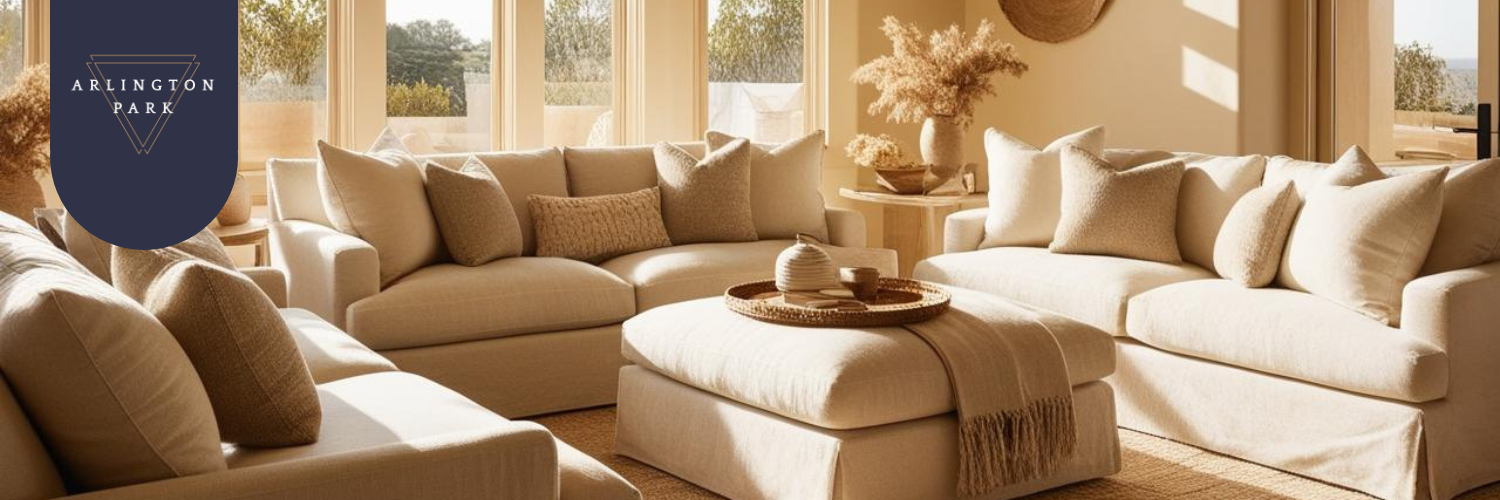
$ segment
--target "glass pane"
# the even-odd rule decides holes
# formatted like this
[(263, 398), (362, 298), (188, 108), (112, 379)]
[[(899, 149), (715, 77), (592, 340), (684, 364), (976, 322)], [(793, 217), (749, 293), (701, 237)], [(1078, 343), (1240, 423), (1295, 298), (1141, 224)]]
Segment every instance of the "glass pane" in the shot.
[(239, 47), (239, 152), (241, 169), (260, 170), (268, 158), (307, 158), (315, 156), (315, 140), (327, 137), (326, 0), (241, 0)]
[(546, 0), (544, 26), (545, 37), (544, 96), (545, 100), (543, 137), (546, 146), (600, 146), (614, 144), (614, 114), (612, 110), (612, 0)]
[(781, 142), (805, 134), (805, 87), (803, 73), (804, 50), (803, 43), (803, 0), (708, 0), (709, 128), (762, 142)]
[(22, 0), (0, 0), (0, 88), (7, 88), (11, 86), (24, 68), (24, 16)]
[(490, 68), (493, 26), (491, 0), (452, 0), (437, 2), (426, 0), (387, 0), (387, 108), (388, 124), (413, 152), (420, 154), (486, 151), (492, 149), (490, 128), (492, 90)]
[(1479, 90), (1478, 60), (1479, 44), (1478, 2), (1483, 0), (1394, 0), (1395, 80), (1395, 120), (1393, 133), (1394, 153), (1399, 160), (1443, 160), (1474, 159), (1476, 155), (1476, 112)]

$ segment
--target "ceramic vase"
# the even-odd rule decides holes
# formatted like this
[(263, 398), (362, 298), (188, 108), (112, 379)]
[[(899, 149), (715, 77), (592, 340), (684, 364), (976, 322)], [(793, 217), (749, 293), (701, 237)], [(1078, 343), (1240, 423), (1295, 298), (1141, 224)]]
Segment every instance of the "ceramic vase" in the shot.
[(220, 226), (231, 226), (245, 223), (249, 221), (251, 214), (250, 194), (247, 179), (241, 174), (237, 174), (229, 196), (217, 217)]
[(964, 128), (955, 117), (947, 116), (934, 116), (926, 119), (923, 124), (920, 140), (920, 150), (924, 163), (931, 166), (946, 167), (958, 167), (964, 165), (963, 152), (963, 144)]
[(800, 241), (778, 255), (775, 272), (776, 287), (782, 292), (815, 291), (840, 287), (831, 258), (824, 250), (812, 244)]
[(32, 221), (35, 209), (45, 207), (45, 198), (41, 186), (35, 179), (28, 175), (21, 175), (17, 176), (0, 177), (0, 211), (12, 215), (25, 221)]

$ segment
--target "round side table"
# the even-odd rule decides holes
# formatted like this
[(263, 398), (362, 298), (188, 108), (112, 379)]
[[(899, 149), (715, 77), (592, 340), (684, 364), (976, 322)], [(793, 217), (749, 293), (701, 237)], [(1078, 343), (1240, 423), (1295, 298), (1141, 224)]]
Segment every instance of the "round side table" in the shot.
[(245, 223), (229, 226), (220, 226), (209, 229), (226, 246), (255, 245), (255, 266), (267, 266), (270, 262), (268, 234), (269, 236), (269, 224), (266, 219), (254, 218)]

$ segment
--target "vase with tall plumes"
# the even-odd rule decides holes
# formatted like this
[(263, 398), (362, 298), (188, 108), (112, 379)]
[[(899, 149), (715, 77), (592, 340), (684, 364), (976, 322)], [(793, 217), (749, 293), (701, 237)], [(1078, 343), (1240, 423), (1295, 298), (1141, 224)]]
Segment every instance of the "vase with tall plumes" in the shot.
[(24, 220), (32, 221), (34, 209), (45, 207), (45, 197), (38, 179), (50, 173), (50, 70), (48, 64), (39, 64), (24, 70), (13, 85), (0, 97), (0, 210)]

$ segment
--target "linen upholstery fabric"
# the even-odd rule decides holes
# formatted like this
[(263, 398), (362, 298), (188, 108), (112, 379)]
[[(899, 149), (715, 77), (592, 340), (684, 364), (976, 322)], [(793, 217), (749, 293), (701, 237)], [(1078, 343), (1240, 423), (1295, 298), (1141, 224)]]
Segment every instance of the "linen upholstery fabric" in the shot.
[(1469, 267), (1500, 259), (1500, 195), (1500, 160), (1491, 159), (1452, 169), (1444, 182), (1442, 215), (1430, 250), (1420, 272), (1421, 276), (1435, 274)]
[[(822, 166), (826, 132), (819, 130), (802, 137), (779, 144), (751, 144), (750, 153), (751, 211), (758, 239), (794, 239), (799, 232), (811, 235), (822, 241), (829, 241), (827, 223), (824, 216), (824, 201), (819, 190), (822, 180)], [(726, 147), (737, 138), (715, 131), (707, 131), (706, 142), (709, 153)]]
[(297, 220), (282, 220), (271, 225), (272, 263), (287, 274), (288, 304), (310, 310), (341, 328), (345, 326), (347, 307), (357, 301), (380, 292), (378, 253), (368, 242), (316, 223)]
[(111, 279), (109, 264), (110, 264), (112, 245), (92, 235), (71, 214), (67, 213), (62, 228), (62, 235), (65, 241), (68, 253), (97, 277), (109, 283)]
[(0, 500), (35, 500), (61, 497), (67, 494), (61, 477), (45, 447), (2, 376), (0, 376), (0, 450), (5, 450), (0, 456), (0, 470), (6, 471), (6, 488), (0, 491)]
[(1054, 254), (1043, 248), (1019, 247), (997, 247), (978, 251), (946, 254), (932, 257), (917, 264), (913, 273), (914, 278), (985, 292), (1063, 315), (1117, 336), (1126, 335), (1126, 302), (1132, 297), (1160, 286), (1183, 281), (1215, 278), (1214, 274), (1190, 264), (1170, 264), (1105, 256)]
[(743, 139), (737, 139), (699, 159), (678, 147), (663, 141), (654, 148), (661, 199), (661, 215), (673, 244), (717, 242), (754, 241), (757, 237), (751, 202), (751, 168), (750, 143)]
[[(731, 312), (715, 297), (658, 307), (624, 322), (624, 356), (633, 363), (688, 385), (798, 421), (830, 429), (853, 429), (906, 421), (954, 411), (954, 402), (946, 368), (933, 350), (918, 336), (900, 327), (857, 329), (820, 327), (812, 337), (807, 329), (761, 322)], [(1104, 377), (1114, 369), (1111, 339), (1096, 329), (1059, 316), (1041, 313), (1055, 336), (1066, 361), (1071, 386)], [(957, 294), (975, 294), (962, 290), (952, 290)]]
[(867, 245), (867, 231), (863, 214), (855, 210), (833, 207), (825, 207), (824, 211), (829, 231), (829, 238), (827, 242), (832, 245), (843, 247), (862, 248)]
[(319, 140), (319, 186), (326, 212), (336, 229), (367, 241), (377, 249), (380, 266), (380, 282), (383, 287), (419, 268), (442, 259), (444, 255), (443, 242), (426, 194), (420, 165), (395, 135), (386, 128), (368, 153), (351, 152)]
[(568, 198), (533, 195), (529, 198), (530, 210), (534, 218), (537, 243), (537, 255), (541, 257), (559, 257), (595, 263), (617, 256), (672, 245), (672, 241), (660, 211), (661, 199), (659, 189), (653, 187), (630, 193), (579, 198)]
[(485, 165), (501, 185), (510, 201), (521, 229), (523, 255), (535, 255), (535, 242), (532, 219), (528, 206), (528, 197), (532, 194), (563, 197), (569, 196), (569, 191), (563, 153), (556, 147), (532, 150), (422, 156), (418, 158), (432, 161), (455, 170), (462, 169), (471, 157), (476, 158)]
[(1127, 327), (1131, 337), (1159, 349), (1363, 394), (1417, 403), (1439, 399), (1447, 394), (1449, 370), (1448, 354), (1434, 345), (1316, 296), (1286, 289), (1247, 289), (1225, 280), (1202, 280), (1164, 286), (1131, 299)]
[(139, 305), (101, 281), (30, 227), (11, 216), (0, 217), (0, 319), (0, 362), (6, 381), (72, 490), (92, 490), (223, 470), (225, 466), (212, 409), (197, 373), (171, 334)]
[[(1215, 252), (1217, 240), (1233, 207), (1242, 196), (1261, 185), (1266, 163), (1265, 157), (1258, 155), (1227, 157), (1193, 155), (1183, 158), (1185, 166), (1179, 192), (1176, 221), (1176, 236), (1182, 259), (1211, 271), (1216, 271)], [(1118, 168), (1123, 166), (1116, 162), (1109, 162)]]
[(1100, 158), (1074, 146), (1065, 146), (1062, 153), (1062, 198), (1061, 215), (1055, 237), (1049, 247), (1055, 253), (1110, 255), (1175, 264), (1182, 262), (1176, 239), (1177, 202), (1185, 165), (1178, 159), (1120, 171)]
[(1312, 189), (1324, 185), (1354, 186), (1375, 180), (1383, 179), (1385, 176), (1365, 152), (1357, 146), (1351, 146), (1332, 164), (1298, 160), (1283, 156), (1268, 158), (1263, 185), (1279, 184), (1281, 182), (1292, 182), (1301, 197), (1305, 198)]
[(1337, 186), (1356, 186), (1386, 178), (1386, 176), (1360, 146), (1351, 146), (1323, 173), (1322, 184)]
[(230, 269), (198, 259), (174, 247), (155, 250), (115, 249), (114, 277), (118, 286), (146, 290), (140, 301), (175, 337), (201, 378), (213, 408), (222, 442), (268, 447), (304, 445), (318, 440), (321, 411), (312, 379), (294, 338), (272, 302), (252, 281)]
[(424, 167), (427, 196), (448, 252), (457, 263), (467, 266), (476, 266), (501, 258), (521, 255), (523, 250), (520, 226), (514, 208), (505, 191), (486, 166), (476, 158), (471, 157), (460, 170), (455, 171), (429, 161)]
[(272, 267), (250, 267), (248, 268), (239, 268), (238, 271), (253, 282), (271, 301), (278, 308), (287, 307), (287, 283), (285, 273), (279, 269)]
[[(562, 154), (565, 160), (567, 173), (566, 186), (571, 196), (584, 197), (628, 193), (658, 185), (656, 162), (653, 145), (590, 147), (562, 147)], [(700, 142), (672, 143), (695, 157), (700, 158), (706, 155), (706, 145)]]
[(351, 305), (348, 311), (348, 333), (369, 347), (378, 351), (476, 340), (540, 332), (590, 327), (619, 322), (635, 313), (634, 295), (630, 285), (606, 271), (585, 263), (560, 258), (525, 257), (500, 260), (472, 268), (451, 264), (428, 266), (382, 292)]
[(1218, 236), (1214, 252), (1215, 266), (1221, 276), (1247, 287), (1263, 287), (1275, 280), (1288, 235), (1302, 202), (1291, 182), (1285, 182), (1259, 187), (1244, 195), (1229, 213)]
[(266, 169), (268, 189), (268, 209), (271, 220), (300, 220), (312, 222), (325, 226), (334, 227), (325, 210), (319, 186), (318, 159), (276, 159), (267, 160)]
[[(196, 259), (233, 271), (235, 266), (221, 242), (210, 230), (205, 228), (186, 240), (170, 247), (153, 251), (158, 254), (159, 258), (144, 258), (137, 249), (115, 248), (110, 258), (110, 270), (114, 287), (135, 301), (144, 303), (150, 292), (150, 288), (167, 268), (184, 259)], [(124, 266), (120, 267), (122, 258)]]
[(279, 309), (278, 312), (290, 332), (315, 384), (320, 384), (367, 374), (398, 370), (394, 364), (311, 312), (300, 309)]
[(1431, 245), (1441, 214), (1443, 194), (1441, 187), (1446, 168), (1396, 177), (1352, 187), (1322, 186), (1310, 192), (1291, 231), (1278, 276), (1278, 283), (1295, 290), (1306, 291), (1344, 305), (1386, 324), (1400, 325), (1402, 289), (1419, 271)]
[(1046, 246), (1053, 240), (1061, 215), (1060, 209), (1062, 197), (1061, 152), (1064, 146), (1073, 145), (1096, 155), (1103, 153), (1104, 127), (1094, 127), (1061, 137), (1040, 150), (1023, 141), (993, 128), (986, 130), (984, 139), (986, 155), (989, 159), (989, 215), (986, 220), (984, 235), (980, 248), (1004, 246)]

